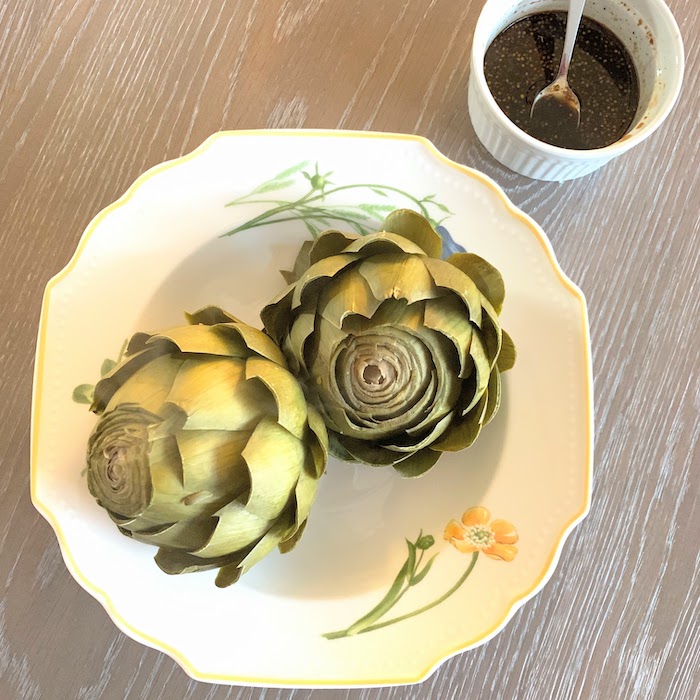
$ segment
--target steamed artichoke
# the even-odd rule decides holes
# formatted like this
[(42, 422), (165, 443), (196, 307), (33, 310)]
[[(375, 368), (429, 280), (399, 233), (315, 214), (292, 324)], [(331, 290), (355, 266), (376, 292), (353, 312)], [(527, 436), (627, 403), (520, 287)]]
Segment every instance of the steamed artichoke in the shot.
[(138, 332), (129, 342), (126, 358), (97, 384), (92, 409), (101, 416), (90, 438), (87, 453), (89, 490), (126, 536), (160, 547), (155, 559), (162, 570), (172, 574), (219, 567), (216, 584), (224, 588), (278, 545), (282, 552), (290, 550), (302, 534), (326, 462), (327, 436), (322, 419), (306, 402), (301, 386), (285, 367), (284, 357), (263, 332), (241, 323), (216, 307), (208, 307), (188, 317), (191, 324), (153, 335)]
[(501, 373), (514, 365), (515, 347), (498, 322), (505, 294), (501, 273), (480, 257), (459, 252), (441, 261), (442, 241), (425, 218), (409, 210), (392, 212), (378, 232), (362, 237), (333, 230), (324, 232), (310, 247), (302, 248), (294, 270), (297, 281), (261, 312), (266, 332), (281, 346), (292, 372), (303, 381), (310, 401), (318, 408), (329, 430), (331, 452), (342, 459), (376, 465), (391, 465), (404, 476), (417, 476), (431, 468), (443, 451), (457, 451), (471, 445), (500, 406)]

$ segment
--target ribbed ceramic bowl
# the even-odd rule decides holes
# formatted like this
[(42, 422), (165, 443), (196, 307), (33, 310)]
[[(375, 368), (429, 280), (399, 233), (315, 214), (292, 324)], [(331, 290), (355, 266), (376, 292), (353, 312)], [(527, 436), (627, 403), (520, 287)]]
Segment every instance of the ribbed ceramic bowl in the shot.
[(640, 105), (630, 130), (621, 139), (607, 147), (589, 150), (575, 150), (556, 147), (533, 138), (510, 121), (498, 106), (487, 85), (484, 73), (484, 56), (493, 39), (509, 25), (525, 16), (545, 11), (567, 10), (567, 0), (487, 0), (477, 23), (473, 40), (468, 96), (469, 111), (476, 134), (493, 157), (511, 170), (534, 179), (557, 181), (569, 180), (589, 174), (648, 138), (664, 121), (675, 103), (680, 91), (684, 69), (683, 43), (677, 23), (663, 0), (628, 0), (621, 2), (606, 0), (588, 0), (583, 14), (605, 25), (619, 38), (633, 57), (640, 83)]

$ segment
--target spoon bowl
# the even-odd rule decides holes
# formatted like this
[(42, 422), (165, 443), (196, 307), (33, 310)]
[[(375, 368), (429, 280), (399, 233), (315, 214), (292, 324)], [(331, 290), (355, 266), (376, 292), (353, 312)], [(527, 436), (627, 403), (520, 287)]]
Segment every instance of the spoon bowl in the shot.
[(560, 120), (574, 123), (576, 129), (580, 125), (581, 107), (579, 99), (569, 85), (567, 77), (580, 24), (586, 0), (569, 0), (565, 39), (560, 63), (557, 75), (554, 81), (538, 92), (533, 101), (530, 112), (530, 119), (537, 118), (545, 122), (556, 123)]
[(551, 83), (536, 94), (531, 107), (530, 116), (531, 120), (536, 116), (545, 123), (558, 123), (565, 120), (573, 122), (576, 128), (580, 126), (581, 108), (579, 99), (568, 83), (566, 75), (560, 75)]

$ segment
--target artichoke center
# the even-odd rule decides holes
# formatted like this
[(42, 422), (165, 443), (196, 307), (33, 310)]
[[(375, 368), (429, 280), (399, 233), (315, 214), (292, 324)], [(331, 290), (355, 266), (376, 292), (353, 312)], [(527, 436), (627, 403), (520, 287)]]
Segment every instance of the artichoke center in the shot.
[(373, 365), (371, 364), (364, 368), (363, 373), (363, 378), (366, 383), (375, 384), (379, 384), (383, 383), (385, 378), (380, 369), (377, 365)]
[(350, 335), (339, 347), (333, 359), (333, 376), (337, 390), (335, 397), (348, 413), (350, 420), (364, 422), (371, 429), (391, 429), (387, 422), (404, 413), (426, 394), (426, 382), (422, 381), (421, 370), (422, 348), (408, 333), (398, 331), (392, 335), (376, 332), (359, 335)]
[(364, 343), (358, 342), (351, 347), (344, 370), (349, 372), (351, 385), (358, 399), (375, 401), (381, 397), (385, 399), (389, 397), (396, 391), (397, 385), (406, 364), (405, 358), (400, 357), (401, 353), (397, 353), (395, 349), (373, 342)]
[(121, 485), (124, 481), (126, 473), (127, 451), (125, 447), (119, 446), (115, 446), (104, 451), (104, 455), (107, 461), (106, 472), (107, 479), (114, 490), (118, 490)]
[(355, 375), (361, 375), (361, 381), (365, 384), (367, 389), (371, 390), (374, 387), (378, 387), (384, 384), (388, 380), (393, 380), (395, 373), (394, 369), (383, 359), (375, 360), (360, 360), (356, 362)]
[(149, 452), (150, 448), (149, 427), (161, 420), (158, 416), (149, 413), (131, 404), (125, 403), (104, 414), (97, 425), (88, 443), (88, 486), (93, 496), (109, 511), (124, 517), (131, 517), (142, 513), (151, 501), (152, 486), (149, 463)]

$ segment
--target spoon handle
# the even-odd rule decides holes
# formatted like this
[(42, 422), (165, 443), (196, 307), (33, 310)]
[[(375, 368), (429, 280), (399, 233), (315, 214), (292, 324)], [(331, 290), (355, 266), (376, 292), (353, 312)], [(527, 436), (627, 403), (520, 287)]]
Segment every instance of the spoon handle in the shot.
[(564, 47), (557, 77), (567, 76), (572, 57), (574, 46), (586, 0), (569, 0), (569, 6), (567, 16), (567, 20)]

